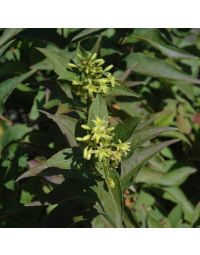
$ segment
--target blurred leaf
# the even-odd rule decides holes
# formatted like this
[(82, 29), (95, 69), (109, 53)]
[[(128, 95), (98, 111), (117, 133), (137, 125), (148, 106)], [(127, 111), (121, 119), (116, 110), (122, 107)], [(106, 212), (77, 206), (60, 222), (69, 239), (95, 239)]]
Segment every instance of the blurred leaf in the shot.
[(174, 207), (171, 211), (168, 216), (168, 220), (169, 219), (172, 226), (173, 227), (177, 227), (181, 221), (182, 213), (182, 206), (178, 204), (178, 205)]
[(31, 76), (36, 70), (33, 70), (19, 76), (14, 77), (6, 80), (0, 83), (0, 114), (3, 111), (3, 107), (6, 101), (10, 95), (17, 86), (19, 84)]
[(15, 36), (19, 33), (25, 29), (17, 28), (8, 28), (6, 29), (5, 29), (4, 33), (1, 35), (0, 40), (0, 47), (4, 44), (9, 40)]
[(139, 98), (139, 95), (132, 90), (128, 88), (123, 86), (121, 86), (112, 88), (111, 89), (109, 93), (109, 95), (114, 96), (129, 96)]
[(168, 188), (164, 188), (165, 192), (163, 196), (166, 199), (168, 199), (176, 203), (181, 205), (183, 209), (184, 213), (184, 217), (187, 221), (191, 222), (193, 217), (194, 209), (190, 201), (188, 201), (188, 200), (180, 188), (176, 187), (166, 187)]
[(153, 228), (163, 228), (163, 226), (160, 222), (156, 220), (149, 214), (147, 217), (147, 221), (148, 227)]
[(179, 80), (188, 82), (193, 83), (200, 84), (200, 80), (194, 78), (178, 70), (173, 66), (165, 62), (161, 59), (156, 58), (148, 56), (142, 53), (130, 53), (126, 58), (127, 65), (129, 66), (133, 65), (133, 71), (144, 75), (151, 76), (157, 78), (167, 79), (174, 80)]
[(104, 29), (96, 28), (87, 28), (85, 29), (84, 29), (74, 37), (72, 38), (72, 42), (76, 40), (78, 40), (84, 37), (88, 36), (92, 34), (100, 31)]
[(3, 54), (9, 47), (9, 46), (15, 41), (13, 40), (10, 41), (5, 44), (6, 45), (0, 46), (0, 58)]
[(4, 132), (2, 138), (1, 136), (0, 145), (0, 150), (6, 146), (10, 143), (14, 141), (17, 141), (21, 139), (28, 133), (32, 130), (32, 129), (28, 127), (24, 124), (15, 124), (14, 126), (7, 128)]
[(154, 171), (150, 168), (146, 168), (141, 170), (137, 177), (136, 182), (143, 182), (152, 185), (174, 186), (179, 186), (186, 181), (186, 180), (189, 176), (197, 171), (195, 168), (187, 167), (181, 167), (181, 168), (174, 170), (171, 171), (163, 175), (163, 173), (156, 171)]
[(139, 28), (141, 29), (134, 29), (134, 33), (125, 38), (124, 43), (130, 43), (135, 42), (135, 39), (138, 39), (144, 41), (148, 43), (153, 47), (154, 47), (159, 50), (165, 55), (169, 57), (176, 58), (182, 58), (197, 59), (197, 57), (192, 55), (181, 49), (173, 45), (162, 35), (158, 29), (143, 29)]

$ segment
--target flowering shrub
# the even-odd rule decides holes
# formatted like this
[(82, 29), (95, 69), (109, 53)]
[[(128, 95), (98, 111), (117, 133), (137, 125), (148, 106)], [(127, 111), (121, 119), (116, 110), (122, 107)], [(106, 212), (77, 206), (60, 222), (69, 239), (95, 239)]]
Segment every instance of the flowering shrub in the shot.
[[(198, 148), (194, 154), (190, 153), (198, 147), (197, 139), (199, 130), (197, 120), (193, 125), (190, 121), (197, 119), (199, 89), (193, 84), (198, 84), (198, 62), (195, 56), (182, 49), (178, 43), (180, 33), (175, 30), (141, 29), (129, 30), (107, 29), (93, 30), (63, 29), (48, 31), (50, 39), (47, 39), (41, 30), (6, 29), (0, 31), (0, 77), (2, 81), (0, 85), (0, 180), (1, 185), (0, 204), (0, 226), (5, 227), (129, 227), (196, 227), (199, 223), (200, 208), (198, 202), (198, 191), (194, 197), (192, 190), (197, 189), (196, 179), (186, 180), (192, 174), (197, 174)], [(192, 76), (180, 69), (188, 64), (192, 71)], [(165, 37), (166, 32), (174, 39), (169, 42)], [(194, 88), (194, 96), (190, 91)]]

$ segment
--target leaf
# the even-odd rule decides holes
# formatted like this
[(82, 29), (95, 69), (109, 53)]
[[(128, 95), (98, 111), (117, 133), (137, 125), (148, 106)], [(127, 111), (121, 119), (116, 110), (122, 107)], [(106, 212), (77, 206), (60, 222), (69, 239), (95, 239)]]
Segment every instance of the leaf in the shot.
[(197, 59), (197, 57), (188, 53), (185, 51), (173, 45), (162, 35), (158, 29), (135, 29), (133, 34), (132, 34), (125, 38), (124, 43), (130, 43), (135, 42), (135, 39), (138, 39), (144, 41), (148, 43), (153, 47), (159, 50), (165, 55), (172, 58), (182, 58)]
[(197, 171), (197, 169), (190, 167), (182, 167), (180, 168), (169, 172), (159, 180), (159, 184), (167, 186), (179, 186), (184, 183), (189, 176)]
[(141, 170), (136, 179), (136, 182), (139, 183), (145, 183), (151, 185), (173, 186), (179, 186), (186, 181), (186, 180), (189, 176), (197, 171), (195, 168), (187, 167), (182, 167), (178, 169), (173, 170), (164, 174), (162, 172), (156, 171), (155, 172), (154, 168), (146, 167)]
[(48, 168), (53, 167), (67, 170), (79, 167), (80, 159), (81, 161), (82, 157), (79, 150), (76, 150), (68, 148), (60, 151), (55, 154), (48, 159), (40, 163), (36, 166), (32, 168), (31, 168), (20, 176), (18, 177), (16, 181), (18, 181), (24, 178), (30, 177), (31, 176), (35, 176), (39, 174)]
[(183, 209), (184, 213), (184, 217), (186, 221), (192, 222), (194, 210), (193, 206), (190, 201), (188, 201), (187, 197), (185, 195), (182, 190), (178, 187), (166, 187), (168, 188), (163, 188), (165, 192), (163, 196), (164, 198), (181, 205)]
[(179, 140), (172, 140), (164, 142), (163, 142), (159, 144), (152, 145), (141, 149), (136, 149), (136, 150), (132, 152), (131, 156), (127, 159), (121, 162), (121, 174), (120, 178), (122, 190), (124, 190), (128, 188), (132, 184), (132, 180), (135, 176), (140, 168), (151, 158), (164, 148), (167, 146), (168, 146), (177, 142)]
[(53, 68), (55, 72), (58, 76), (58, 79), (68, 80), (71, 81), (74, 79), (75, 75), (74, 73), (67, 70), (68, 65), (69, 61), (69, 59), (66, 53), (66, 56), (61, 55), (60, 53), (55, 50), (51, 49), (37, 48), (38, 50), (46, 56), (48, 60), (53, 66)]
[(153, 57), (148, 56), (142, 53), (132, 53), (126, 57), (127, 65), (129, 66), (134, 65), (133, 70), (134, 72), (153, 77), (174, 80), (179, 80), (188, 82), (193, 83), (200, 84), (200, 80), (194, 78), (178, 70), (173, 66), (165, 62), (161, 59), (160, 59)]
[(98, 56), (101, 56), (101, 50), (102, 40), (102, 36), (101, 34), (98, 38), (91, 51), (91, 53), (97, 53)]
[[(105, 187), (104, 182), (98, 182), (97, 186), (94, 189), (97, 194), (98, 197), (100, 202), (97, 206), (97, 209), (101, 215), (103, 222), (102, 224), (105, 224), (105, 222), (109, 222), (107, 224), (108, 226), (117, 227), (121, 227), (123, 215), (123, 211), (122, 194), (118, 175), (116, 171), (111, 171), (109, 170), (106, 177), (107, 189), (106, 191)], [(108, 183), (111, 179), (113, 183), (113, 187)], [(100, 221), (100, 219), (97, 220)]]
[(97, 116), (98, 117), (105, 120), (108, 120), (108, 112), (106, 104), (104, 99), (99, 95), (97, 95), (95, 99), (93, 101), (89, 109), (88, 118), (88, 123), (90, 127), (93, 123), (93, 120), (95, 120)]
[(12, 40), (6, 43), (6, 44), (1, 47), (0, 48), (0, 58), (3, 54), (7, 49), (14, 41), (15, 40)]
[(74, 37), (72, 38), (72, 42), (73, 42), (82, 38), (86, 36), (88, 36), (92, 34), (100, 31), (104, 29), (96, 28), (87, 28), (83, 30)]
[(1, 36), (0, 39), (0, 47), (8, 41), (19, 33), (25, 29), (17, 28), (7, 28), (9, 29), (5, 29), (5, 30)]
[(127, 141), (133, 134), (134, 131), (140, 120), (140, 119), (136, 117), (132, 117), (122, 122), (115, 127), (114, 131), (115, 135), (115, 139), (117, 140), (119, 139), (123, 142)]
[(147, 223), (149, 228), (163, 228), (163, 225), (158, 221), (153, 218), (155, 217), (153, 217), (149, 214), (148, 213), (147, 219)]
[(173, 227), (177, 227), (181, 221), (182, 213), (182, 206), (179, 204), (175, 206), (171, 211), (168, 216), (168, 218), (172, 226)]
[(162, 128), (157, 127), (153, 128), (145, 128), (138, 131), (135, 131), (131, 137), (130, 140), (132, 148), (133, 149), (134, 149), (141, 145), (147, 141), (148, 141), (162, 134), (163, 133), (171, 131), (176, 129), (177, 128), (169, 127), (160, 127)]
[(10, 143), (14, 141), (17, 141), (21, 139), (28, 133), (32, 130), (32, 129), (23, 124), (15, 124), (15, 125), (11, 127), (6, 129), (3, 134), (3, 135), (0, 140), (0, 150), (6, 146)]
[(36, 70), (33, 70), (19, 76), (16, 76), (12, 78), (6, 80), (0, 83), (0, 112), (2, 112), (3, 108), (3, 106), (10, 95), (17, 86), (19, 84), (31, 76)]
[(77, 120), (68, 116), (67, 116), (60, 114), (54, 114), (54, 115), (44, 111), (40, 111), (42, 112), (49, 118), (53, 120), (59, 127), (62, 132), (66, 137), (68, 140), (71, 147), (73, 147), (77, 146), (77, 143), (75, 137), (75, 127), (77, 123)]
[(109, 93), (110, 96), (129, 96), (139, 98), (140, 96), (132, 90), (127, 87), (121, 86), (112, 88), (111, 89)]

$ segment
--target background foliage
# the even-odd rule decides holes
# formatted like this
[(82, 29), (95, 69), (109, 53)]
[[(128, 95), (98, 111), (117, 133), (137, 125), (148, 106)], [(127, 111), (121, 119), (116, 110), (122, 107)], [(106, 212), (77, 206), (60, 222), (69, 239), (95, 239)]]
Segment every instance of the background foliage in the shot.
[[(198, 227), (200, 217), (199, 190), (200, 122), (200, 96), (199, 79), (200, 33), (198, 29), (1, 29), (0, 45), (0, 227)], [(114, 190), (107, 188), (102, 178), (94, 171), (90, 171), (91, 166), (81, 158), (81, 149), (77, 147), (75, 136), (80, 133), (80, 122), (86, 119), (84, 106), (73, 94), (69, 86), (74, 75), (67, 67), (70, 60), (74, 59), (79, 42), (84, 49), (100, 53), (107, 65), (114, 64), (114, 75), (123, 81), (124, 87), (117, 91), (114, 91), (101, 102), (99, 111), (102, 115), (102, 106), (105, 102), (108, 108), (111, 124), (115, 126), (120, 122), (119, 135), (132, 142), (132, 152), (122, 163), (118, 171), (109, 173), (117, 185)], [(179, 142), (167, 147), (175, 141), (170, 139), (179, 138)]]

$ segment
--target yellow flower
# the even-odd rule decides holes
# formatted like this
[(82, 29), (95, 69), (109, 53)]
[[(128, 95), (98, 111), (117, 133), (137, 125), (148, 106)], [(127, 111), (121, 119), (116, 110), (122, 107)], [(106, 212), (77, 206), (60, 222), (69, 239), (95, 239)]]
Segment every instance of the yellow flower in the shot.
[(110, 132), (115, 128), (108, 128), (108, 121), (103, 120), (98, 117), (97, 116), (95, 120), (93, 120), (94, 124), (94, 128), (93, 126), (91, 133), (93, 134), (91, 138), (91, 140), (93, 140), (98, 144), (101, 139), (109, 140), (113, 137), (110, 134)]
[(116, 144), (117, 151), (120, 151), (124, 154), (122, 155), (127, 155), (128, 151), (130, 151), (130, 144), (131, 143), (127, 142), (122, 143), (120, 139), (118, 144)]
[(92, 148), (88, 148), (88, 146), (84, 149), (83, 156), (86, 160), (90, 160), (93, 152)]
[(102, 142), (99, 147), (95, 150), (93, 150), (93, 154), (94, 152), (96, 159), (97, 157), (99, 161), (101, 161), (106, 158), (109, 158), (111, 153), (111, 150), (108, 148), (104, 148)]
[(81, 125), (82, 128), (86, 130), (91, 130), (91, 128), (87, 125)]
[(89, 140), (91, 136), (89, 135), (87, 135), (83, 137), (77, 137), (76, 140), (78, 141), (82, 141), (83, 142)]

